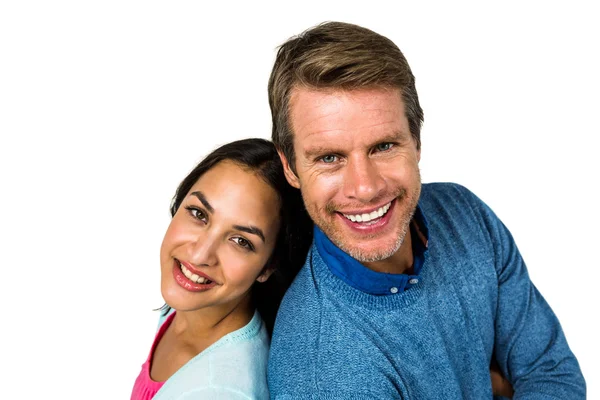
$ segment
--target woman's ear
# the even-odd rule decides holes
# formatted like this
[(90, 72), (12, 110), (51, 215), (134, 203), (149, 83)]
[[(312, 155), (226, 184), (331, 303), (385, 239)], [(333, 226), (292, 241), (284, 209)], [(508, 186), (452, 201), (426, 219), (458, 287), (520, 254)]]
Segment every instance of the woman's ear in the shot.
[(262, 283), (266, 282), (274, 271), (274, 269), (272, 268), (267, 268), (257, 277), (256, 281)]

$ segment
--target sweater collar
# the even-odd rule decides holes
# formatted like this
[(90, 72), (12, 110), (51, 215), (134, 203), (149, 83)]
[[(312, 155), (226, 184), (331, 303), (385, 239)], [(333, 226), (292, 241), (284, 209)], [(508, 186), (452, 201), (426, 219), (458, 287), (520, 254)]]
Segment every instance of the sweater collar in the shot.
[(323, 260), (332, 273), (347, 284), (363, 292), (375, 295), (389, 295), (402, 292), (417, 284), (421, 279), (419, 275), (424, 262), (427, 251), (428, 230), (425, 218), (418, 205), (410, 225), (410, 232), (412, 239), (412, 248), (414, 260), (413, 265), (413, 274), (395, 274), (376, 272), (366, 267), (339, 248), (315, 225), (314, 230), (314, 238), (317, 249)]

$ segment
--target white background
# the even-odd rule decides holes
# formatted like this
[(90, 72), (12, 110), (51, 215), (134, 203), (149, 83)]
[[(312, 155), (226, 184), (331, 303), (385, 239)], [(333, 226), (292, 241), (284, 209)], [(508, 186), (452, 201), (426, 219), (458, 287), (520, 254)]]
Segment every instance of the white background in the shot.
[(2, 321), (0, 343), (2, 398), (127, 399), (154, 336), (157, 316), (152, 309), (160, 306), (158, 249), (169, 220), (168, 207), (177, 184), (206, 153), (223, 143), (243, 137), (269, 137), (271, 126), (266, 87), (277, 44), (313, 25), (329, 19), (357, 23), (389, 37), (403, 50), (413, 69), (425, 116), (421, 167), (424, 182), (453, 181), (464, 184), (486, 201), (510, 228), (529, 267), (531, 277), (558, 316), (586, 377), (589, 399), (600, 398), (598, 337), (599, 275), (598, 157), (600, 72), (598, 14), (589, 2), (456, 2), (303, 1), (268, 5), (246, 2), (164, 2), (144, 1), (3, 2), (0, 8), (0, 241)]

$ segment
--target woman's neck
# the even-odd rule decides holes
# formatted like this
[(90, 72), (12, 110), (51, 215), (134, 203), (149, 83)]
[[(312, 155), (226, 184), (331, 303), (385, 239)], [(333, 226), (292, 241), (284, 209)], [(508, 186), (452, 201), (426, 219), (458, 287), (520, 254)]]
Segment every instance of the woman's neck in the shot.
[(193, 311), (177, 311), (171, 326), (173, 334), (181, 341), (191, 344), (201, 343), (207, 340), (211, 341), (215, 341), (227, 334), (243, 327), (249, 323), (255, 311), (249, 294), (240, 302), (234, 305), (229, 304), (218, 307), (211, 307)]

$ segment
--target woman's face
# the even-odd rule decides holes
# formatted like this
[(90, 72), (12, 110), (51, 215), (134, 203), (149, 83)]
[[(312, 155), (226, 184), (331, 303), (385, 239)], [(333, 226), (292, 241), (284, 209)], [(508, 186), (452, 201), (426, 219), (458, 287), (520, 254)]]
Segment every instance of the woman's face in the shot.
[(185, 198), (170, 223), (161, 246), (161, 292), (167, 304), (178, 311), (189, 311), (210, 307), (221, 307), (231, 310), (249, 294), (254, 281), (266, 281), (272, 271), (264, 271), (264, 267), (273, 251), (279, 228), (279, 212), (280, 204), (276, 191), (261, 178), (230, 161), (222, 161), (199, 178)]

